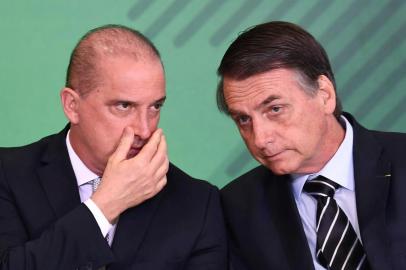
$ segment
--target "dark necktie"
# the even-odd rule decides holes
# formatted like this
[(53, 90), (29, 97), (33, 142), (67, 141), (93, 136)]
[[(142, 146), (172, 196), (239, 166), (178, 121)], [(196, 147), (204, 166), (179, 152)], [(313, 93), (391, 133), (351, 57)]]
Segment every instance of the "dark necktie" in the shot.
[(315, 198), (317, 202), (316, 233), (317, 231), (316, 256), (321, 265), (328, 269), (336, 270), (369, 269), (367, 259), (362, 245), (346, 215), (338, 205), (333, 197), (335, 192), (339, 185), (328, 179), (322, 176), (319, 176), (314, 179), (307, 181), (304, 186), (304, 191)]

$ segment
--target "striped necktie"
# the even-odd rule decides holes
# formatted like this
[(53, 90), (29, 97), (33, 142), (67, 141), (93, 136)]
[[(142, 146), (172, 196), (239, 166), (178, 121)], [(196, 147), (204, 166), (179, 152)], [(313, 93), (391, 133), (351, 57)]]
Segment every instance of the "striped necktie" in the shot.
[(338, 205), (333, 197), (336, 190), (340, 185), (322, 176), (319, 176), (314, 179), (308, 180), (305, 184), (303, 190), (317, 200), (317, 219), (316, 230), (317, 234), (316, 255), (319, 263), (327, 269), (338, 270), (369, 269), (367, 258), (362, 245), (346, 215)]

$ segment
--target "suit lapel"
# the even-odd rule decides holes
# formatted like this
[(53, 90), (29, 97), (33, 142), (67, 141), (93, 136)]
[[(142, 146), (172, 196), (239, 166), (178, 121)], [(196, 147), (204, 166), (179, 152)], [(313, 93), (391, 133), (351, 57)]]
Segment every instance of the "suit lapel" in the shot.
[(390, 177), (391, 173), (389, 160), (386, 158), (382, 148), (373, 137), (371, 133), (360, 126), (351, 118), (354, 129), (354, 170), (355, 186), (358, 221), (360, 228), (361, 237), (368, 259), (373, 267), (377, 269), (388, 269), (389, 261), (388, 244), (386, 240), (384, 231), (386, 230), (385, 226), (386, 206), (390, 182)]
[(57, 217), (62, 216), (81, 203), (74, 173), (70, 162), (65, 140), (68, 127), (63, 130), (63, 131), (51, 138), (47, 148), (41, 160), (42, 166), (37, 169), (38, 176), (48, 199)]
[(309, 270), (314, 269), (312, 258), (302, 224), (292, 192), (289, 177), (287, 176), (280, 177), (276, 177), (273, 181), (267, 181), (271, 183), (267, 189), (272, 219), (280, 236), (280, 241), (287, 259), (289, 265), (292, 270), (298, 269)]
[[(138, 251), (153, 217), (158, 207), (162, 197), (167, 192), (167, 188), (165, 188), (154, 197), (133, 208), (128, 209), (120, 215), (112, 246), (113, 252), (118, 263), (111, 264), (108, 269), (112, 270), (115, 269), (119, 270), (129, 266), (137, 258), (136, 255)], [(168, 178), (168, 185), (169, 183), (169, 176)], [(160, 225), (164, 227), (164, 224)]]

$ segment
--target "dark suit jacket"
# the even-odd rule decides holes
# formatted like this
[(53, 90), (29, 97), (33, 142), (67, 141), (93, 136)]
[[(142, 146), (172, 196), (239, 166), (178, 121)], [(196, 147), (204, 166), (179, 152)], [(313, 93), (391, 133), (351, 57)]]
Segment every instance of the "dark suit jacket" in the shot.
[(77, 185), (72, 167), (70, 163), (65, 141), (66, 129), (60, 133), (47, 137), (33, 144), (24, 147), (0, 149), (0, 269), (18, 270), (23, 269), (53, 270), (76, 269), (97, 269), (103, 265), (108, 265), (108, 269), (122, 270), (127, 269), (157, 270), (184, 269), (226, 269), (226, 236), (217, 188), (201, 180), (195, 180), (171, 164), (167, 176), (168, 182), (164, 189), (153, 198), (121, 214), (111, 249), (103, 237), (93, 216), (85, 205), (81, 204)]
[[(224, 213), (229, 233), (231, 258), (233, 269), (238, 270), (246, 269), (255, 270), (269, 269), (282, 270), (286, 269), (295, 270), (307, 270), (314, 269), (313, 263), (307, 241), (293, 195), (289, 176), (277, 176), (263, 166), (259, 166), (229, 184), (221, 191)], [(354, 150), (353, 148), (356, 204), (362, 242), (372, 269), (380, 270), (399, 269), (406, 269), (406, 135), (398, 133), (387, 133), (367, 130), (360, 126), (350, 115), (346, 114), (354, 129)]]

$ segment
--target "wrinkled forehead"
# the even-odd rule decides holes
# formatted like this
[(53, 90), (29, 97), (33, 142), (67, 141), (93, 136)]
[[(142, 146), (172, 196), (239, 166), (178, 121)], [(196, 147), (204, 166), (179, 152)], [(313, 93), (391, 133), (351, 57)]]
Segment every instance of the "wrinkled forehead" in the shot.
[(255, 100), (264, 96), (274, 95), (276, 96), (281, 95), (287, 83), (291, 83), (295, 81), (293, 77), (294, 73), (287, 70), (274, 70), (251, 76), (243, 80), (227, 77), (223, 77), (223, 86), (224, 96), (227, 106), (236, 102)]
[(266, 89), (258, 82), (255, 80), (233, 80), (235, 79), (224, 78), (223, 85), (224, 99), (229, 109), (238, 104), (243, 103), (248, 103), (253, 102), (257, 99), (261, 97), (264, 93)]

